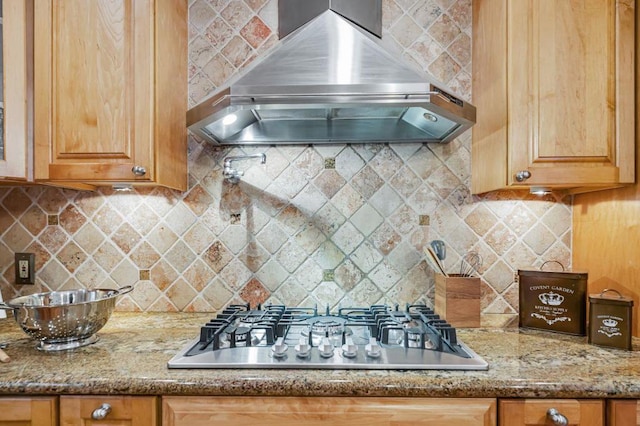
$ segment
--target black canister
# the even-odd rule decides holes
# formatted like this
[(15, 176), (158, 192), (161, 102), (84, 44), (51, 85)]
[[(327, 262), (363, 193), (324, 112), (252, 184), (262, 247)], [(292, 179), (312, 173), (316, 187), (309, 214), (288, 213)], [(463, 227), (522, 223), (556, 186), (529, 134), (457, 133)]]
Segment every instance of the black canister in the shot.
[(598, 295), (589, 295), (589, 343), (596, 345), (632, 350), (632, 317), (633, 299), (624, 296), (616, 290), (612, 289), (605, 289)]

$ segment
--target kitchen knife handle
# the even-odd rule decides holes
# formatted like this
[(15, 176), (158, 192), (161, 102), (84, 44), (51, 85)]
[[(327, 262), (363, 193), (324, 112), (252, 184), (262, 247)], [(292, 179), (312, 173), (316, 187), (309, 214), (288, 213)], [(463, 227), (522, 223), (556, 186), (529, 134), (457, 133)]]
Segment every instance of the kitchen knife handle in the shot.
[(101, 420), (105, 419), (107, 415), (111, 412), (111, 408), (110, 404), (106, 403), (103, 403), (102, 405), (93, 411), (92, 415), (92, 419), (97, 420)]
[(560, 426), (566, 426), (568, 425), (568, 421), (566, 417), (560, 413), (557, 409), (553, 408), (549, 408), (547, 412), (547, 419), (552, 422), (553, 425)]

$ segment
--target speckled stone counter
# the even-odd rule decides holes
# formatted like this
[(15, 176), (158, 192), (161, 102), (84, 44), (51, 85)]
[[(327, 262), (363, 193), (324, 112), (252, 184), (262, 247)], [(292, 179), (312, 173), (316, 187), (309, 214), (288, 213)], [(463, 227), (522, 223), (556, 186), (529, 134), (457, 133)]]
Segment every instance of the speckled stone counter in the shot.
[(519, 329), (459, 329), (459, 337), (490, 364), (490, 370), (481, 372), (441, 371), (244, 370), (170, 370), (165, 366), (168, 360), (198, 334), (200, 326), (211, 314), (141, 314), (115, 313), (99, 334), (100, 340), (95, 344), (68, 352), (42, 353), (35, 349), (35, 342), (26, 337), (12, 318), (0, 321), (0, 340), (9, 344), (5, 351), (13, 358), (10, 363), (0, 364), (0, 394), (141, 394), (164, 395), (218, 395), (391, 396), (484, 397), (640, 398), (640, 340), (635, 339), (633, 352), (596, 347), (586, 343), (586, 338)]

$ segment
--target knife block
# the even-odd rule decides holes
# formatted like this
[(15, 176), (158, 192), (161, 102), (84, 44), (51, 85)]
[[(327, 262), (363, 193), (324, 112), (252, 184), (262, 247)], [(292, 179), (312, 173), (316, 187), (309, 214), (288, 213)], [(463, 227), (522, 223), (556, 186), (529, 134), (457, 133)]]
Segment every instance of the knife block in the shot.
[(449, 323), (455, 327), (480, 327), (480, 317), (481, 281), (479, 277), (463, 277), (452, 274), (446, 277), (436, 273), (435, 288), (435, 312), (445, 319)]

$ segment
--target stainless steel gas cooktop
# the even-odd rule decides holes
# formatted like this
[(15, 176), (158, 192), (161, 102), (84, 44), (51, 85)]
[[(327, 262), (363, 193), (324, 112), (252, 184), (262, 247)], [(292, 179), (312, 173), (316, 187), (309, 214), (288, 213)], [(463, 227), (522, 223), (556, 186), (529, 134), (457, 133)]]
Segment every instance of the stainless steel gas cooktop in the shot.
[(337, 369), (388, 369), (487, 370), (489, 365), (485, 361), (457, 338), (456, 329), (424, 305), (407, 305), (403, 310), (396, 306), (378, 305), (362, 308), (341, 308), (336, 312), (330, 312), (328, 308), (321, 312), (316, 308), (290, 307), (279, 305), (265, 305), (252, 309), (247, 305), (232, 305), (201, 327), (199, 338), (190, 343), (168, 362), (168, 368), (242, 368)]

